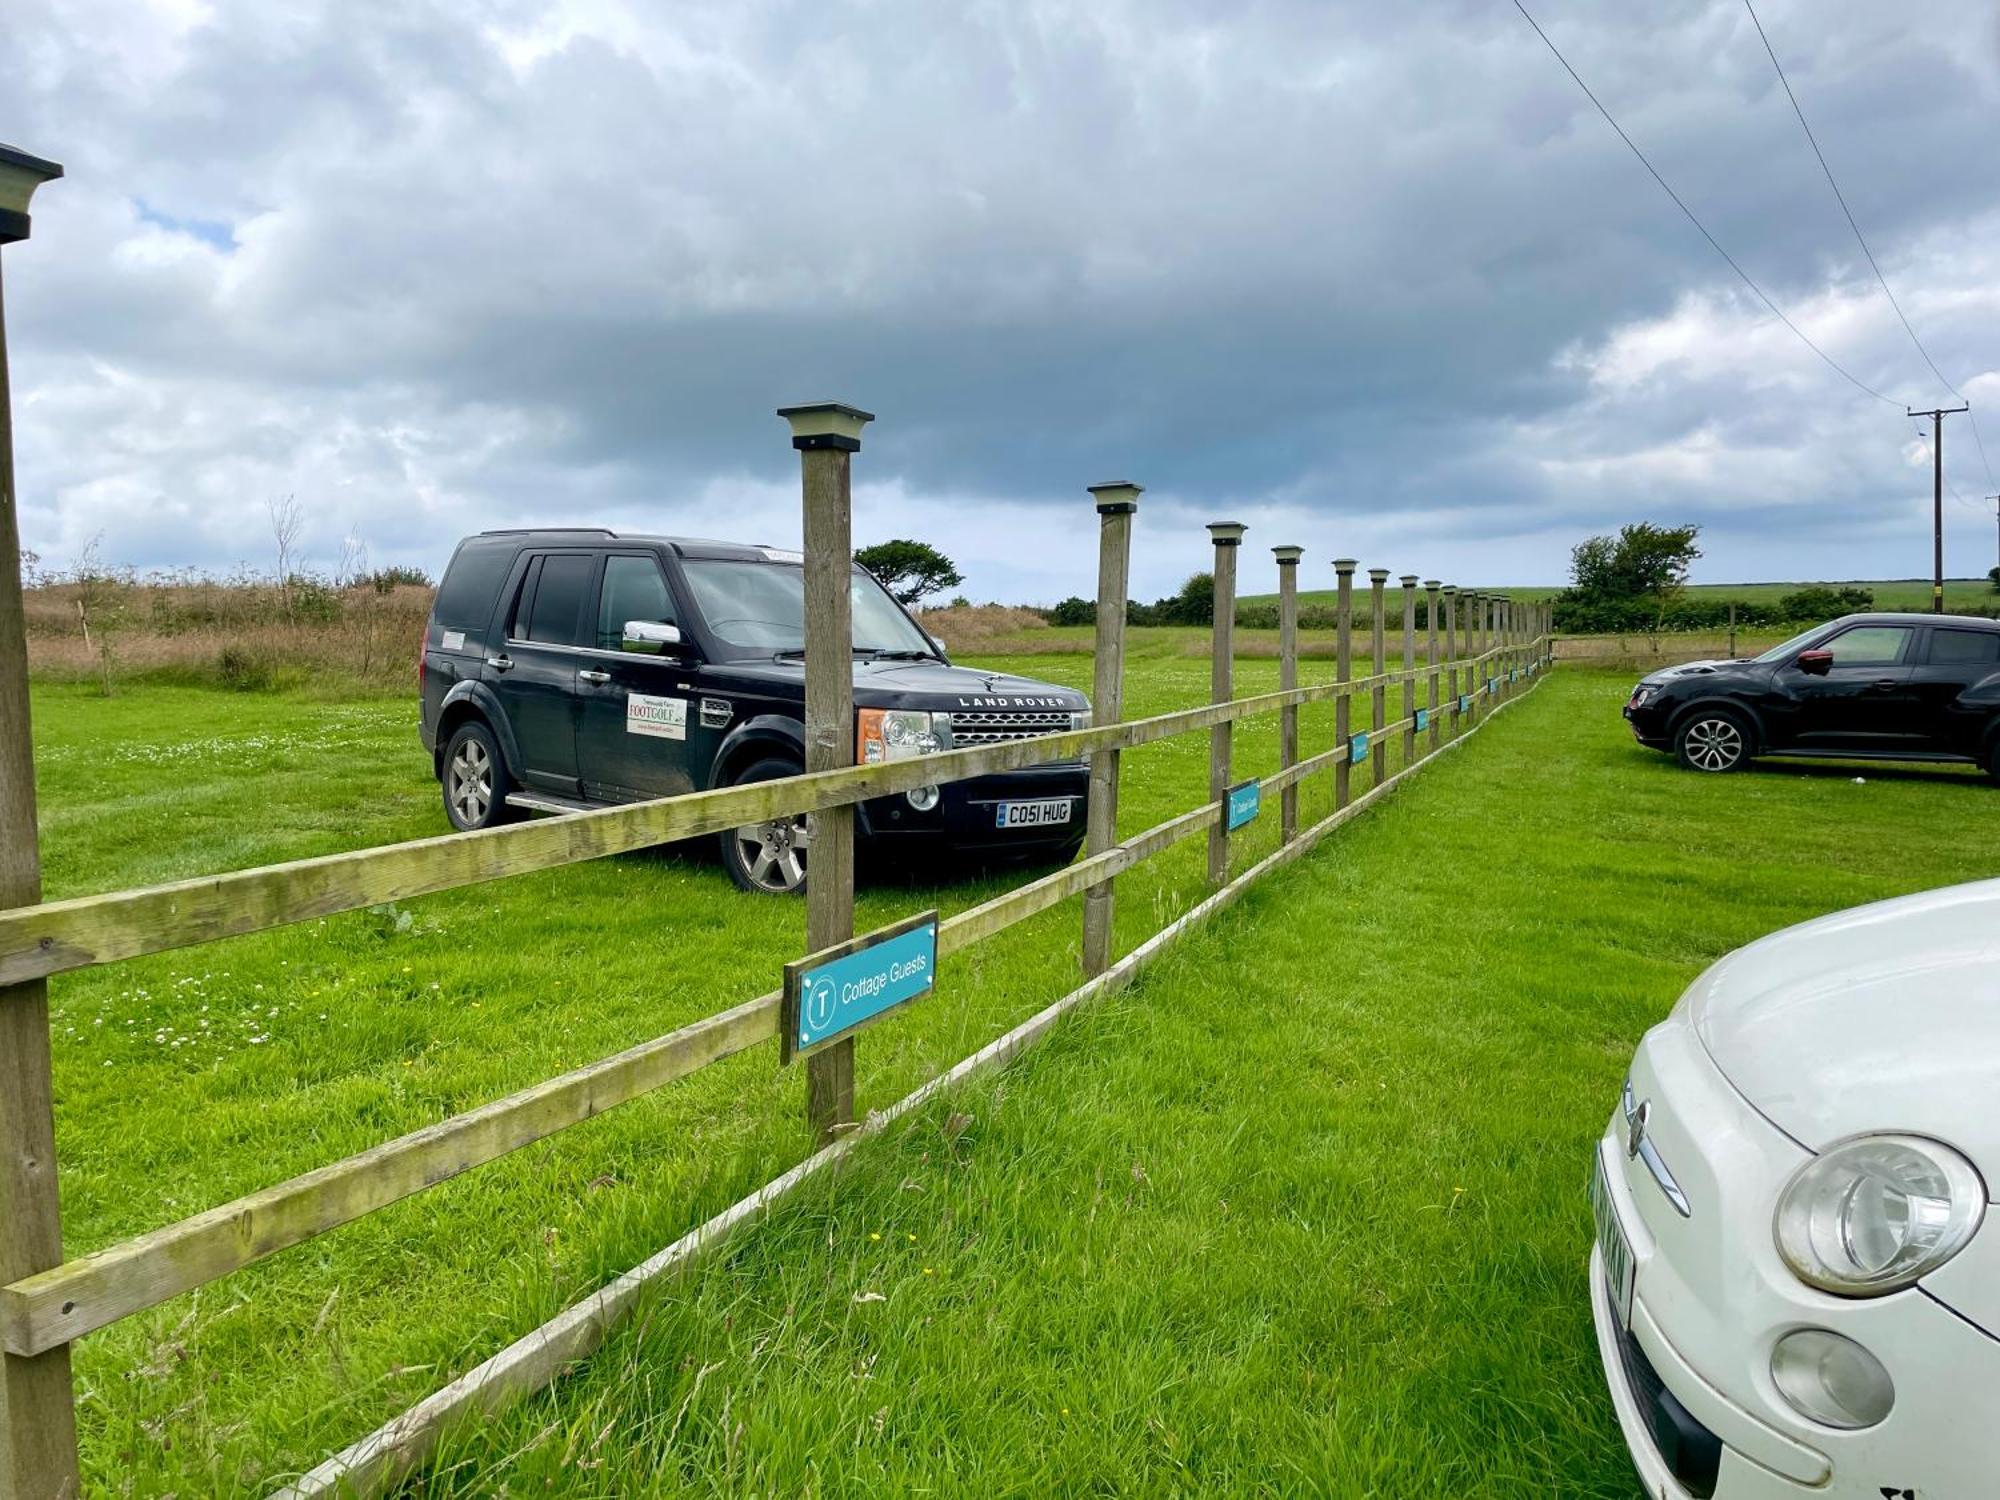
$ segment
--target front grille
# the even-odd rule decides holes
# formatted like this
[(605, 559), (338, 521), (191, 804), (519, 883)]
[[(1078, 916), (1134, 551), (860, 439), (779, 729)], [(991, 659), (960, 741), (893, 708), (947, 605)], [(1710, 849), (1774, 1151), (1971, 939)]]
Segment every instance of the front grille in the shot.
[(1646, 1422), (1655, 1447), (1678, 1483), (1697, 1500), (1708, 1500), (1714, 1494), (1718, 1478), (1722, 1445), (1719, 1438), (1704, 1427), (1665, 1387), (1632, 1332), (1618, 1329), (1620, 1352), (1630, 1388)]
[(956, 749), (1004, 742), (1067, 731), (1072, 727), (1072, 715), (1066, 710), (1025, 710), (1021, 711), (967, 711), (952, 713), (952, 743)]

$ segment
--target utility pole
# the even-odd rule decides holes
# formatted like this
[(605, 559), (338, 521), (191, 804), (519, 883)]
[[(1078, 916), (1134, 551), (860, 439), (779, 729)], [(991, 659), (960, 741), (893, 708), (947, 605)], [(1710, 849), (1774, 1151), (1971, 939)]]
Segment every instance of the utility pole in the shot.
[[(1996, 532), (2000, 533), (2000, 493), (1985, 497), (1996, 506)], [(2000, 565), (2000, 534), (1997, 534), (1996, 539), (1996, 565)]]
[(1968, 405), (1955, 408), (1939, 408), (1926, 411), (1905, 410), (1909, 417), (1929, 416), (1933, 423), (1934, 492), (1934, 563), (1933, 614), (1944, 614), (1944, 579), (1942, 435), (1942, 418), (1946, 415), (1967, 412)]

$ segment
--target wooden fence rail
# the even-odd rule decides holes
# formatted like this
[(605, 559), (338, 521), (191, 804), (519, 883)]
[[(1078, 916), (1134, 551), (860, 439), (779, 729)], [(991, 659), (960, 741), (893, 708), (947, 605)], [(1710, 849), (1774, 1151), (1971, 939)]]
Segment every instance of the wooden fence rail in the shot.
[[(1415, 575), (1401, 578), (1401, 665), (1387, 671), (1386, 569), (1371, 570), (1370, 675), (1352, 677), (1352, 561), (1341, 560), (1336, 680), (1297, 686), (1296, 548), (1276, 548), (1287, 601), (1279, 691), (1233, 698), (1228, 645), (1240, 525), (1214, 526), (1218, 567), (1212, 704), (1120, 722), (1123, 612), (1099, 629), (1098, 704), (1107, 721), (1088, 728), (874, 765), (845, 766), (832, 748), (799, 776), (491, 829), (0, 911), (0, 1008), (22, 1015), (47, 976), (805, 813), (829, 814), (868, 799), (1082, 755), (1092, 762), (1086, 857), (939, 922), (936, 949), (942, 959), (1080, 894), (1085, 897), (1084, 978), (1111, 973), (1111, 888), (1120, 875), (1185, 839), (1206, 835), (1210, 879), (1230, 885), (1230, 771), (1234, 729), (1243, 719), (1276, 713), (1280, 767), (1256, 782), (1258, 795), (1279, 798), (1281, 852), (1288, 859), (1361, 810), (1410, 769), (1462, 738), (1440, 739), (1445, 722), (1466, 729), (1549, 660), (1545, 611), (1429, 584), (1427, 641), (1418, 650)], [(86, 1335), (638, 1098), (776, 1036), (783, 1006), (776, 991), (351, 1156), (89, 1255), (55, 1264), (39, 1252), (35, 1270), (0, 1286), (0, 1343), (13, 1373)], [(1201, 730), (1212, 737), (1207, 801), (1122, 840), (1114, 828), (1120, 753)], [(1100, 593), (1122, 597), (1137, 485), (1096, 487), (1103, 524)], [(9, 1438), (0, 1494), (73, 1494), (75, 1452), (34, 1455)], [(850, 658), (819, 643), (808, 666), (807, 720), (825, 741), (845, 735), (853, 713), (814, 684)], [(832, 555), (845, 559), (846, 448), (836, 462), (807, 455), (806, 500), (836, 509)], [(813, 1120), (825, 1127), (851, 1118), (851, 1051), (840, 1065), (808, 1079)], [(843, 900), (814, 907), (813, 946), (826, 947), (851, 928), (851, 880), (841, 863), (820, 863), (814, 878), (844, 880)], [(844, 568), (808, 569), (808, 617), (845, 648), (845, 611), (819, 614), (831, 592), (847, 597)], [(1330, 699), (1335, 703), (1336, 742), (1301, 758), (1298, 709)], [(1308, 830), (1298, 829), (1298, 789), (1309, 777), (1332, 774), (1334, 810)], [(1353, 765), (1373, 765), (1368, 793), (1351, 797)], [(1351, 735), (1352, 704), (1367, 694), (1368, 730)], [(1387, 720), (1388, 693), (1399, 687), (1402, 717)], [(1401, 743), (1401, 769), (1388, 774), (1390, 741)], [(1445, 651), (1438, 648), (1441, 592)]]

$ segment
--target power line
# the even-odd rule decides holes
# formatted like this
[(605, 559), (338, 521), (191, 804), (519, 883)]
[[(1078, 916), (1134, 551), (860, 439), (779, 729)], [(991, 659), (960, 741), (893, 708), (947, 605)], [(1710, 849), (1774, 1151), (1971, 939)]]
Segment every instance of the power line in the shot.
[[(1940, 369), (1924, 345), (1889, 285), (1845, 198), (1799, 103), (1751, 0), (1744, 0), (1744, 4), (1797, 118), (1834, 195), (1872, 271), (1913, 345), (1932, 373), (1953, 395), (1965, 402), (1968, 398)], [(1976, 447), (1990, 484), (1995, 482), (1975, 417), (1968, 411)]]
[(1788, 329), (1829, 367), (1860, 391), (1892, 407), (1902, 405), (1863, 382), (1840, 365), (1805, 333), (1748, 274), (1716, 239), (1665, 179), (1584, 81), (1520, 0), (1514, 0), (1517, 9), (1586, 96), (1662, 189), (1730, 268)]

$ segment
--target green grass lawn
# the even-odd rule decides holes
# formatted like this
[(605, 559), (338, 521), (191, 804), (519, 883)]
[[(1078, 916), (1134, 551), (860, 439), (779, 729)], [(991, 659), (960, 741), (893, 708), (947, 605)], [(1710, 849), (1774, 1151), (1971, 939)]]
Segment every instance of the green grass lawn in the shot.
[[(57, 978), (51, 982), (65, 1246), (83, 1254), (356, 1151), (770, 990), (804, 945), (802, 903), (743, 898), (702, 854), (679, 850), (616, 858)], [(456, 1181), (85, 1339), (76, 1348), (85, 1462), (92, 1493), (244, 1492), (311, 1465), (806, 1153), (800, 1070), (781, 1073), (762, 1047)], [(440, 833), (447, 827), (415, 733), (414, 703), (133, 686), (106, 700), (84, 685), (38, 685), (34, 697), (46, 890), (52, 899)], [(1076, 982), (1081, 903), (1074, 900), (942, 965), (942, 996), (870, 1032), (858, 1049), (861, 1106), (891, 1101), (1068, 990)], [(1204, 800), (1207, 733), (1128, 751), (1122, 825), (1134, 832)], [(1128, 949), (1204, 894), (1202, 842), (1192, 840), (1125, 880), (1118, 939)], [(987, 898), (1021, 878), (887, 870), (862, 889), (857, 920), (864, 930), (935, 903), (949, 913)], [(1158, 653), (1130, 669), (1127, 708), (1136, 717), (1206, 700), (1208, 661)], [(1276, 769), (1276, 715), (1238, 729), (1242, 773)], [(975, 658), (1087, 688), (1089, 657)], [(1330, 705), (1304, 711), (1306, 753), (1333, 743)], [(1241, 862), (1275, 847), (1275, 814), (1239, 838)], [(1239, 692), (1274, 689), (1276, 661), (1241, 662)], [(1327, 777), (1303, 790), (1308, 818), (1331, 807)]]
[[(451, 1441), (418, 1491), (435, 1496), (748, 1494), (1630, 1496), (1635, 1487), (1600, 1383), (1586, 1304), (1586, 1164), (1636, 1040), (1711, 959), (1775, 928), (1857, 902), (1992, 874), (2000, 792), (1964, 770), (1773, 764), (1733, 778), (1698, 778), (1633, 745), (1617, 715), (1629, 678), (1564, 669), (1454, 756), (1196, 933), (1128, 992), (1079, 1016), (1014, 1068), (939, 1100), (652, 1299), (638, 1320), (553, 1393)], [(947, 976), (940, 1002), (960, 1004), (970, 977)]]

